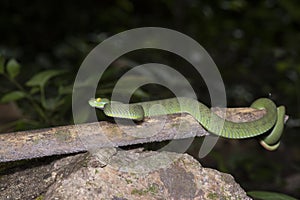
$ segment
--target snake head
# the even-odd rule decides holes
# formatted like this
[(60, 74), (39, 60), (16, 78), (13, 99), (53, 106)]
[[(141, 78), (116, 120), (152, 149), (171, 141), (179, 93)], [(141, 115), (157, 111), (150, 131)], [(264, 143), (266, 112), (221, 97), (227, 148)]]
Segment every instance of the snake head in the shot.
[(89, 101), (89, 105), (93, 107), (100, 108), (98, 109), (103, 109), (105, 104), (109, 103), (109, 100), (105, 98), (91, 98)]

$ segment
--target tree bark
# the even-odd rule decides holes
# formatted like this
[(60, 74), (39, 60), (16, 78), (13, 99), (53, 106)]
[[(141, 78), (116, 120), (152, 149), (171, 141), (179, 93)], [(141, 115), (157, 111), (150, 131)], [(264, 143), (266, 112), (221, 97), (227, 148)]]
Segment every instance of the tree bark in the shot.
[[(186, 114), (175, 114), (173, 115), (163, 116), (148, 118), (137, 124), (130, 124), (125, 120), (121, 120), (120, 124), (104, 121), (91, 123), (63, 126), (43, 129), (9, 133), (0, 134), (0, 162), (4, 162), (41, 157), (55, 155), (67, 154), (86, 151), (94, 148), (127, 146), (128, 145), (152, 142), (156, 142), (175, 139), (180, 139), (205, 136), (210, 134), (191, 116)], [(230, 108), (226, 109), (220, 108), (212, 108), (212, 111), (221, 116), (226, 115), (225, 119), (237, 122), (244, 122), (258, 119), (265, 114), (265, 110), (258, 110), (250, 108)]]

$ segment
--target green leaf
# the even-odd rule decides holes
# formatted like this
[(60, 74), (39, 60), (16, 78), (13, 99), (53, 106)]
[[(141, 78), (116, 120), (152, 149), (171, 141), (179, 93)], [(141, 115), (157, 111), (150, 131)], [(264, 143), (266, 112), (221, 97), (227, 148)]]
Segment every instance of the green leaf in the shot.
[(64, 103), (64, 99), (58, 98), (48, 98), (48, 99), (41, 102), (43, 107), (47, 110), (52, 111), (53, 111)]
[(12, 91), (14, 92), (10, 92), (6, 94), (1, 98), (1, 102), (4, 103), (10, 102), (12, 101), (16, 101), (21, 99), (25, 97), (27, 95), (24, 92), (20, 91)]
[(45, 126), (45, 125), (38, 121), (31, 120), (25, 119), (20, 119), (14, 122), (14, 126), (13, 127), (14, 131), (19, 131), (33, 129), (44, 128)]
[(40, 88), (38, 87), (32, 87), (30, 91), (31, 96), (32, 95), (40, 91)]
[(0, 53), (0, 74), (4, 74), (4, 66), (5, 62), (4, 55), (3, 57)]
[(73, 86), (74, 85), (70, 85), (66, 86), (59, 86), (58, 93), (60, 95), (68, 94), (72, 94)]
[(48, 81), (48, 80), (54, 77), (66, 72), (65, 70), (46, 70), (48, 71), (43, 71), (33, 76), (30, 80), (26, 82), (26, 85), (30, 87), (38, 86), (43, 88)]
[(249, 191), (251, 192), (247, 192), (247, 196), (248, 195), (254, 198), (262, 200), (297, 200), (296, 198), (283, 194), (274, 192), (260, 191)]
[(6, 68), (7, 66), (7, 70), (9, 77), (13, 79), (14, 78), (19, 74), (20, 70), (20, 66), (18, 62), (14, 59), (10, 59), (8, 62)]

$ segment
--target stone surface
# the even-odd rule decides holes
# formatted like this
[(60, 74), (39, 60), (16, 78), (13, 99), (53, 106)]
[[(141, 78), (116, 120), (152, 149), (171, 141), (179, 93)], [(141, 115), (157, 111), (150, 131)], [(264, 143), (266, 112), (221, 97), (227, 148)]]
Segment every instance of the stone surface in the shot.
[[(0, 199), (41, 199), (45, 200), (62, 199), (110, 199), (114, 200), (137, 199), (225, 199), (250, 199), (242, 188), (236, 183), (231, 175), (222, 173), (216, 170), (202, 167), (197, 160), (186, 154), (182, 154), (167, 152), (144, 151), (141, 149), (122, 151), (108, 150), (95, 153), (93, 155), (86, 153), (48, 161), (30, 161), (27, 163), (16, 163), (8, 169), (0, 169)], [(107, 163), (103, 164), (102, 157)]]
[(11, 200), (24, 200), (35, 199), (40, 196), (47, 191), (47, 188), (53, 184), (54, 184), (57, 179), (66, 177), (77, 169), (83, 166), (81, 163), (85, 160), (86, 154), (79, 154), (74, 156), (70, 156), (60, 159), (56, 157), (50, 158), (45, 158), (37, 160), (27, 160), (9, 163), (0, 163), (0, 199)]
[(73, 171), (69, 176), (65, 177), (61, 176), (57, 180), (48, 190), (43, 199), (113, 199), (117, 200), (134, 199), (227, 199), (250, 199), (239, 185), (236, 183), (231, 175), (222, 173), (212, 169), (203, 168), (199, 163), (189, 155), (166, 152), (144, 152), (139, 149), (128, 151), (119, 151), (110, 159), (110, 163), (104, 167), (99, 161), (96, 156), (89, 156), (81, 167)]

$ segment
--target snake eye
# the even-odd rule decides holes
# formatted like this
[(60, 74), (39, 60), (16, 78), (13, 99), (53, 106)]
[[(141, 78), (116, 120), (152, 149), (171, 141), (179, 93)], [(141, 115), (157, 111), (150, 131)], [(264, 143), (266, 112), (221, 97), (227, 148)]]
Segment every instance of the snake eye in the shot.
[(97, 98), (96, 100), (97, 102), (101, 102), (101, 98)]

